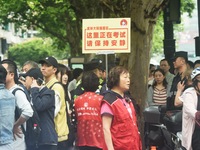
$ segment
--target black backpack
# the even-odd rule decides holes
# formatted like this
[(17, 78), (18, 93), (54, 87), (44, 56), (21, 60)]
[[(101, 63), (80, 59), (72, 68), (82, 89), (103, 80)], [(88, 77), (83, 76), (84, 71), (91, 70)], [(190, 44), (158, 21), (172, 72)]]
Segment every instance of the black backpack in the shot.
[[(21, 126), (22, 128), (22, 130), (25, 136), (25, 141), (27, 146), (36, 146), (37, 148), (38, 144), (38, 143), (40, 135), (41, 130), (40, 125), (40, 120), (37, 112), (33, 105), (30, 103), (31, 106), (33, 110), (33, 116), (29, 118), (26, 122), (26, 130), (25, 130), (23, 125)], [(16, 92), (16, 91), (20, 90), (24, 92), (29, 102), (30, 102), (30, 97), (28, 92), (25, 88), (25, 87), (22, 86), (23, 89), (19, 88), (15, 88), (12, 93), (13, 93), (14, 96)], [(15, 118), (18, 119), (21, 113), (20, 112), (18, 107), (16, 107), (15, 114)]]

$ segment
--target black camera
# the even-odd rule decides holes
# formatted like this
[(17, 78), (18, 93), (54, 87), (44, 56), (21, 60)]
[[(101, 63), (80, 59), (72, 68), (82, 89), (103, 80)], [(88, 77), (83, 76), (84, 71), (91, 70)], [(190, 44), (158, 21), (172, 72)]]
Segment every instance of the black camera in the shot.
[(25, 82), (25, 73), (20, 73), (19, 75), (19, 79), (24, 82)]

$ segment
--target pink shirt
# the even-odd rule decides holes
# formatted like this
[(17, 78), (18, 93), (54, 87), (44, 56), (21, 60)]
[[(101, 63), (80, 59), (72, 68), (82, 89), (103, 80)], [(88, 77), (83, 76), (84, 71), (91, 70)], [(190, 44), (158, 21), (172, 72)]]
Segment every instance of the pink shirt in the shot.
[[(111, 108), (107, 103), (103, 102), (101, 109), (101, 115), (102, 115), (106, 113), (107, 114), (109, 114), (113, 116), (113, 113)], [(130, 107), (129, 103), (126, 102), (125, 99), (122, 99), (122, 102), (123, 104), (127, 109), (132, 119), (132, 111)]]
[(106, 114), (112, 115), (113, 117), (113, 113), (111, 107), (106, 103), (104, 101), (101, 107), (101, 115)]

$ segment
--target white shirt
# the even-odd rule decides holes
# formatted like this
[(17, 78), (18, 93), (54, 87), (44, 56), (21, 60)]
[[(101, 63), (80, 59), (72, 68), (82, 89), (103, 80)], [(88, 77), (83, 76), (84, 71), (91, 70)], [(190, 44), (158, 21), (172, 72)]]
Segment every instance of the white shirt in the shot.
[[(22, 91), (21, 90), (17, 90), (15, 93), (16, 103), (16, 105), (19, 109), (21, 113), (21, 116), (26, 119), (27, 119), (33, 115), (33, 111), (29, 102), (27, 99), (26, 94)], [(24, 140), (24, 136), (23, 132), (20, 136), (23, 138), (20, 138), (16, 136), (15, 135), (16, 139), (15, 141), (14, 139), (13, 145), (12, 145), (14, 149), (15, 150), (26, 150), (25, 139)], [(23, 90), (23, 88), (17, 85), (15, 85), (8, 90), (12, 93), (12, 91), (16, 88), (21, 88)], [(24, 128), (26, 127), (25, 123), (23, 124)]]
[(191, 142), (192, 140), (192, 136), (194, 131), (195, 125), (195, 114), (197, 111), (197, 104), (198, 98), (196, 92), (194, 88), (187, 88), (183, 93), (181, 97), (180, 95), (180, 100), (183, 101), (183, 106), (182, 127), (182, 145), (188, 150), (192, 150)]
[(73, 80), (69, 82), (68, 89), (69, 93), (70, 92), (75, 89), (76, 89), (76, 79), (73, 79)]

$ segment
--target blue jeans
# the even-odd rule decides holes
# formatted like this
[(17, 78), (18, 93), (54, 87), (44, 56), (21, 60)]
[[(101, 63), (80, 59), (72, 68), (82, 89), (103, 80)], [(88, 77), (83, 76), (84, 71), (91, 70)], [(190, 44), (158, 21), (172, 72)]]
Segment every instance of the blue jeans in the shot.
[(14, 150), (12, 143), (10, 144), (0, 145), (0, 150)]

